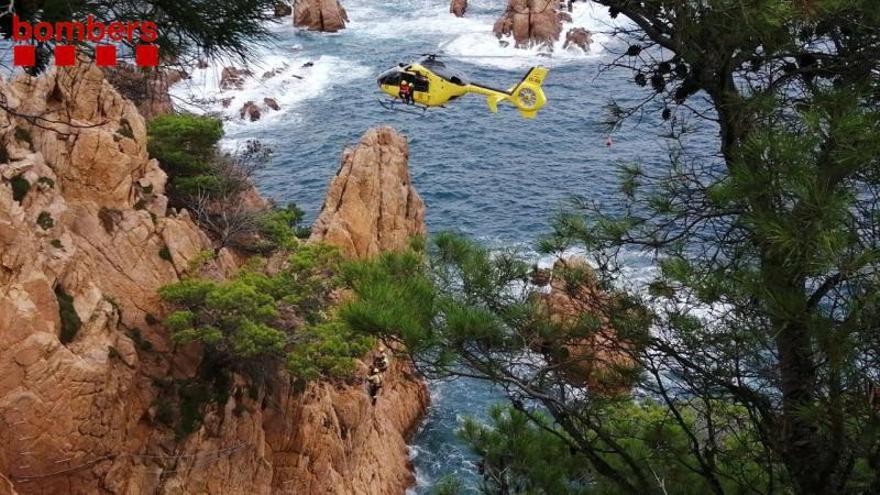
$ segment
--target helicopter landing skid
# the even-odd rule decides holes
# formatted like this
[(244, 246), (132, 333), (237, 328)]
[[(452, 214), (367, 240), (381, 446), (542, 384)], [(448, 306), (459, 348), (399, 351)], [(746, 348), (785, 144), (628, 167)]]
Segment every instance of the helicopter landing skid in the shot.
[(417, 115), (422, 116), (426, 116), (428, 107), (414, 104), (408, 104), (398, 100), (392, 99), (379, 99), (378, 102), (384, 108), (388, 110)]

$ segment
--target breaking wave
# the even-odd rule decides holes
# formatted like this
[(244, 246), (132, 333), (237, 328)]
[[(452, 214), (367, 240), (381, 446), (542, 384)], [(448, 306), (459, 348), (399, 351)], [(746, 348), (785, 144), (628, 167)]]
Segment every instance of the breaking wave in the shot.
[[(237, 66), (233, 61), (217, 61), (204, 68), (194, 69), (189, 78), (175, 85), (171, 93), (176, 105), (191, 112), (219, 115), (224, 118), (227, 138), (233, 139), (236, 134), (246, 130), (251, 131), (282, 125), (298, 118), (299, 113), (303, 111), (302, 104), (310, 100), (319, 99), (339, 86), (372, 74), (367, 67), (339, 56), (327, 55), (310, 56), (303, 52), (301, 46), (296, 44), (280, 44), (274, 49), (260, 54), (256, 61), (246, 68), (252, 73), (244, 78), (241, 89), (224, 89), (220, 87), (221, 76), (225, 66)], [(240, 109), (249, 101), (255, 102), (262, 109), (260, 121), (251, 123), (240, 117)], [(271, 98), (277, 102), (279, 110), (273, 110), (265, 105), (264, 98)]]

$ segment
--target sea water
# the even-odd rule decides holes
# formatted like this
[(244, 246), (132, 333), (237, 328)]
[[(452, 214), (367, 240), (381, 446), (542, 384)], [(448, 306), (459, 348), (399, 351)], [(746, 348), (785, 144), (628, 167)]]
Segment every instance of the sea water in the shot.
[[(449, 0), (342, 0), (351, 20), (346, 30), (332, 34), (306, 32), (292, 28), (289, 18), (271, 28), (277, 39), (254, 50), (258, 57), (247, 67), (255, 74), (240, 91), (220, 91), (217, 86), (223, 65), (235, 65), (234, 61), (220, 62), (193, 72), (191, 79), (173, 88), (177, 103), (194, 110), (222, 114), (226, 119), (226, 146), (233, 149), (247, 139), (259, 139), (274, 150), (270, 163), (256, 178), (261, 193), (281, 203), (294, 202), (306, 211), (309, 222), (318, 214), (329, 181), (337, 171), (343, 148), (353, 145), (370, 126), (391, 125), (407, 136), (410, 146), (409, 165), (413, 183), (426, 202), (428, 231), (458, 231), (493, 247), (517, 247), (530, 254), (536, 237), (549, 231), (551, 218), (575, 194), (613, 206), (618, 195), (617, 165), (637, 161), (650, 170), (667, 165), (669, 144), (663, 137), (658, 107), (609, 135), (605, 124), (609, 101), (632, 107), (651, 95), (633, 84), (628, 70), (599, 71), (626, 48), (622, 41), (605, 34), (623, 19), (611, 19), (602, 6), (576, 2), (572, 21), (563, 28), (584, 27), (594, 32), (592, 51), (562, 50), (562, 40), (554, 48), (552, 57), (543, 57), (540, 49), (524, 50), (501, 46), (491, 31), (507, 0), (470, 0), (466, 17), (458, 19), (449, 13)], [(484, 97), (468, 96), (420, 116), (389, 111), (380, 106), (375, 79), (386, 68), (419, 59), (422, 53), (439, 53), (478, 83), (502, 88), (515, 84), (531, 66), (540, 64), (551, 68), (543, 87), (549, 101), (534, 120), (524, 120), (512, 106), (500, 104), (498, 114), (489, 114)], [(478, 480), (474, 457), (454, 434), (463, 416), (485, 417), (488, 407), (503, 398), (488, 385), (470, 380), (458, 379), (430, 383), (433, 402), (423, 425), (410, 443), (418, 480), (412, 493), (426, 493), (446, 473), (464, 478), (472, 488)], [(689, 148), (710, 158), (717, 146), (717, 130), (698, 127), (688, 138)], [(275, 98), (281, 111), (265, 110), (259, 122), (240, 120), (238, 111), (247, 100), (261, 104), (264, 97)], [(646, 279), (654, 270), (651, 258), (633, 252), (625, 269), (634, 283)], [(278, 72), (263, 81), (263, 72)], [(544, 265), (553, 262), (533, 256)]]

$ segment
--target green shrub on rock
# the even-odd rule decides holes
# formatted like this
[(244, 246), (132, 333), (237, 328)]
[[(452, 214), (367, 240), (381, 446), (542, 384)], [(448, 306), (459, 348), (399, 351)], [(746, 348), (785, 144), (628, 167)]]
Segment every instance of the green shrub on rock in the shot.
[(340, 320), (332, 320), (327, 322), (307, 327), (297, 335), (297, 342), (288, 353), (286, 363), (289, 371), (296, 376), (308, 381), (323, 376), (346, 377), (355, 371), (355, 364), (352, 357), (363, 356), (373, 347), (375, 341), (360, 334), (356, 334)]
[(216, 248), (231, 247), (246, 253), (267, 253), (282, 248), (291, 248), (296, 238), (309, 236), (308, 230), (298, 226), (304, 214), (294, 204), (282, 208), (266, 207), (248, 200), (247, 194), (252, 188), (251, 176), (266, 162), (272, 150), (256, 140), (249, 140), (242, 149), (232, 154), (219, 150), (218, 143), (223, 134), (221, 122), (214, 118), (184, 114), (158, 116), (149, 125), (149, 151), (168, 175), (167, 193), (170, 205), (177, 208), (188, 208), (195, 220), (212, 238)]
[(54, 221), (50, 213), (43, 210), (38, 216), (36, 222), (43, 230), (47, 230), (51, 229), (54, 225)]
[(150, 155), (160, 161), (163, 169), (171, 179), (181, 176), (193, 176), (209, 172), (216, 153), (216, 145), (223, 134), (221, 121), (215, 118), (185, 114), (173, 115), (169, 114), (158, 117), (149, 122), (149, 141), (148, 148)]
[(284, 269), (269, 276), (253, 266), (244, 268), (237, 276), (222, 282), (193, 278), (163, 287), (159, 290), (160, 297), (178, 307), (165, 320), (175, 342), (181, 344), (200, 342), (220, 361), (239, 372), (253, 373), (255, 369), (265, 371), (265, 362), (286, 362), (288, 371), (298, 378), (308, 380), (323, 377), (343, 377), (355, 370), (355, 359), (364, 355), (375, 342), (368, 336), (354, 334), (349, 328), (328, 311), (332, 293), (341, 287), (337, 275), (342, 259), (335, 248), (319, 244), (304, 244), (297, 247), (290, 256)]
[(182, 207), (186, 206), (202, 193), (212, 198), (221, 195), (226, 182), (217, 163), (223, 158), (216, 145), (223, 135), (222, 122), (215, 118), (186, 114), (160, 116), (150, 121), (148, 128), (148, 149), (151, 156), (157, 159), (168, 176), (168, 196), (173, 205)]
[(61, 286), (57, 286), (55, 292), (59, 307), (59, 313), (61, 324), (61, 329), (59, 337), (62, 344), (67, 344), (73, 341), (80, 328), (82, 323), (74, 307), (72, 296), (68, 295)]
[(22, 175), (18, 175), (9, 180), (11, 185), (13, 193), (13, 199), (18, 202), (22, 201), (29, 191), (31, 186), (29, 182)]
[(303, 218), (304, 212), (293, 203), (289, 203), (286, 207), (273, 209), (267, 212), (259, 218), (259, 227), (264, 237), (271, 241), (275, 245), (281, 247), (289, 247), (297, 238), (301, 239), (310, 236), (310, 229), (299, 225)]
[(173, 260), (171, 253), (168, 247), (167, 246), (163, 246), (159, 251), (159, 257), (164, 260), (168, 262), (172, 262)]

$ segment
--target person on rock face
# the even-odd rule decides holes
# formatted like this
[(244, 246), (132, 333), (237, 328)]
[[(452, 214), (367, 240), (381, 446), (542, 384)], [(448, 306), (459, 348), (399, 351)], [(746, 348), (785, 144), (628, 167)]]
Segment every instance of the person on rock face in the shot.
[(373, 367), (370, 374), (367, 378), (368, 386), (368, 392), (370, 396), (372, 405), (376, 404), (377, 397), (379, 392), (383, 385), (383, 378), (381, 372), (377, 367)]
[(389, 360), (385, 346), (380, 346), (378, 350), (378, 354), (374, 356), (373, 363), (373, 367), (379, 369), (382, 373), (388, 370), (389, 364)]

